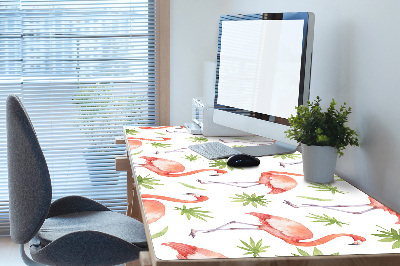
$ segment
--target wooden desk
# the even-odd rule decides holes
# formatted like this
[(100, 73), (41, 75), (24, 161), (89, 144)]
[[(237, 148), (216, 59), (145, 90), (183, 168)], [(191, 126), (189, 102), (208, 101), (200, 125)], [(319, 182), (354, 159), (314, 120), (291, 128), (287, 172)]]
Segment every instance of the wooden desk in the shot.
[[(299, 152), (289, 156), (262, 157), (260, 166), (249, 169), (233, 169), (226, 166), (226, 160), (210, 161), (187, 149), (188, 145), (204, 141), (224, 141), (228, 146), (241, 145), (266, 145), (268, 141), (253, 137), (241, 138), (226, 137), (222, 138), (206, 138), (191, 135), (182, 127), (125, 127), (124, 138), (127, 145), (128, 158), (116, 158), (116, 164), (128, 171), (128, 215), (138, 219), (143, 218), (149, 245), (149, 254), (142, 254), (142, 264), (167, 266), (184, 264), (197, 265), (298, 265), (304, 263), (308, 265), (400, 265), (400, 236), (399, 216), (395, 213), (337, 176), (331, 185), (320, 185), (307, 183), (303, 180), (301, 158)], [(329, 256), (315, 256), (311, 255), (333, 255)]]

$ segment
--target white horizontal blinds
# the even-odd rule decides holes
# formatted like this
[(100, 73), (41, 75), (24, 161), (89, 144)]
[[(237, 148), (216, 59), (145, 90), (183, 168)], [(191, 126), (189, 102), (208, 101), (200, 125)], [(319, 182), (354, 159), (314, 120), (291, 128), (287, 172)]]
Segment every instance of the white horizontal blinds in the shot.
[(20, 92), (21, 84), (21, 71), (20, 44), (21, 34), (19, 10), (19, 0), (7, 0), (5, 1), (0, 1), (0, 235), (8, 234), (9, 229), (8, 212), (8, 202), (7, 163), (5, 116), (5, 100), (9, 93), (15, 93)]
[(154, 1), (112, 0), (103, 0), (89, 1), (73, 0), (29, 1), (21, 0), (20, 8), (22, 35), (21, 43), (22, 73), (22, 83), (19, 93), (34, 125), (47, 161), (52, 179), (54, 199), (67, 195), (75, 194), (85, 196), (96, 200), (115, 210), (126, 211), (126, 173), (115, 171), (115, 155), (126, 155), (125, 146), (115, 144), (115, 137), (122, 135), (122, 125), (158, 125), (156, 86), (156, 67), (157, 63), (155, 5)]

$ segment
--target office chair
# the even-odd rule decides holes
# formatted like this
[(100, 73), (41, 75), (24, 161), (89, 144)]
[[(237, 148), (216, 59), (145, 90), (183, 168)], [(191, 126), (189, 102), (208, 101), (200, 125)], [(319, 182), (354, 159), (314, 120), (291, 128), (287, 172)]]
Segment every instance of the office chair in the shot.
[[(134, 219), (112, 211), (106, 207), (90, 199), (79, 196), (69, 196), (61, 198), (51, 203), (52, 195), (52, 188), (48, 168), (34, 129), (28, 115), (19, 98), (13, 94), (7, 97), (6, 107), (9, 196), (10, 232), (12, 240), (20, 246), (22, 258), (27, 265), (114, 265), (137, 259), (140, 251), (147, 250), (147, 245), (144, 227), (142, 223)], [(34, 262), (25, 254), (24, 244), (30, 241), (30, 252)]]

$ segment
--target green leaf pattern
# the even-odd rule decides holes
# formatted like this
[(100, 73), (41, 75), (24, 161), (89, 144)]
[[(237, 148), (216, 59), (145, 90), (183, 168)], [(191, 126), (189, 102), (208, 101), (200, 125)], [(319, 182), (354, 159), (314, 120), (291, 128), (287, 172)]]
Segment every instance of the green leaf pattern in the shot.
[(160, 232), (156, 233), (153, 235), (151, 235), (151, 238), (154, 239), (158, 238), (166, 234), (168, 230), (168, 226), (166, 227), (162, 230)]
[(236, 197), (230, 197), (234, 200), (231, 202), (239, 202), (243, 203), (243, 206), (247, 206), (247, 205), (251, 204), (252, 206), (257, 208), (258, 205), (264, 206), (268, 206), (266, 204), (269, 202), (271, 202), (264, 198), (264, 195), (257, 196), (254, 192), (252, 195), (249, 195), (243, 192), (243, 194), (242, 195), (238, 194), (235, 194)]
[(185, 159), (191, 161), (189, 162), (193, 162), (199, 159), (200, 158), (199, 155), (189, 154), (191, 155), (185, 155), (184, 159), (185, 157)]
[(231, 171), (236, 170), (234, 169), (239, 169), (243, 170), (243, 168), (238, 167), (234, 167), (236, 168), (227, 165), (227, 159), (216, 159), (218, 160), (213, 160), (209, 162), (209, 167), (212, 168), (217, 167), (215, 168), (223, 169), (227, 168), (228, 169)]
[(196, 187), (182, 182), (177, 182), (180, 184), (184, 186), (192, 189), (201, 190), (207, 190), (205, 189)]
[(242, 246), (236, 246), (239, 248), (243, 250), (248, 251), (242, 255), (250, 255), (250, 254), (254, 257), (260, 257), (260, 253), (261, 253), (265, 252), (268, 247), (269, 249), (269, 246), (263, 246), (262, 243), (262, 239), (261, 239), (256, 243), (250, 236), (250, 240), (249, 243), (244, 242), (246, 241), (240, 240), (240, 242), (244, 245)]
[(347, 223), (341, 222), (336, 219), (337, 218), (327, 216), (326, 214), (320, 215), (314, 214), (310, 214), (310, 216), (305, 216), (315, 220), (312, 222), (317, 222), (326, 223), (325, 226), (330, 225), (336, 224), (337, 225), (341, 227), (343, 226), (341, 225), (350, 225)]
[(148, 189), (154, 189), (154, 186), (162, 185), (164, 184), (158, 183), (159, 179), (156, 179), (152, 177), (147, 177), (150, 175), (148, 175), (144, 177), (143, 178), (140, 174), (139, 176), (138, 174), (137, 179), (139, 186), (144, 187)]
[(315, 191), (324, 191), (331, 192), (333, 194), (337, 193), (344, 194), (346, 193), (337, 189), (339, 188), (335, 187), (334, 187), (330, 184), (323, 184), (311, 183), (312, 185), (308, 186), (317, 190)]
[(200, 210), (201, 207), (199, 207), (187, 208), (184, 204), (182, 208), (178, 207), (175, 207), (174, 210), (179, 210), (181, 211), (181, 215), (185, 215), (189, 221), (192, 217), (205, 221), (208, 221), (204, 218), (213, 218), (213, 217), (206, 214), (211, 212), (207, 211)]
[(296, 159), (300, 159), (301, 157), (301, 155), (300, 154), (296, 154), (292, 153), (293, 154), (288, 154), (276, 155), (272, 157), (275, 158), (279, 158), (283, 160), (290, 159), (294, 160)]
[(381, 239), (377, 241), (384, 242), (394, 242), (392, 245), (392, 249), (395, 249), (400, 247), (400, 228), (397, 232), (396, 229), (392, 228), (390, 230), (377, 226), (383, 230), (377, 230), (381, 233), (377, 234), (373, 234), (371, 235), (379, 237), (381, 238)]
[[(317, 256), (324, 255), (318, 248), (314, 247), (312, 255), (311, 255), (307, 252), (297, 247), (296, 248), (300, 255), (299, 255), (292, 253), (293, 256)], [(339, 252), (335, 252), (337, 253), (329, 254), (332, 255), (339, 255)]]
[(303, 196), (297, 196), (297, 197), (311, 200), (320, 201), (333, 201), (333, 199), (325, 199), (313, 197)]

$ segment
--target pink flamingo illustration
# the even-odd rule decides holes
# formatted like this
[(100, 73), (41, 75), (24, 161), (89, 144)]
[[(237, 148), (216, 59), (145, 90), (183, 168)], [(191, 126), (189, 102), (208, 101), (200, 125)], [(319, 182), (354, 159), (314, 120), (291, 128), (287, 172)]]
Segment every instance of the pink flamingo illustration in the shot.
[(165, 208), (164, 204), (163, 204), (157, 200), (147, 200), (151, 198), (154, 199), (164, 200), (173, 202), (186, 203), (195, 203), (202, 202), (208, 200), (207, 196), (198, 195), (193, 193), (188, 193), (185, 195), (190, 195), (196, 198), (194, 199), (196, 200), (184, 200), (163, 196), (146, 194), (142, 194), (141, 196), (144, 208), (145, 208), (147, 222), (150, 224), (158, 220), (165, 215)]
[[(194, 238), (198, 232), (209, 233), (221, 230), (263, 230), (276, 237), (281, 239), (289, 244), (297, 246), (317, 246), (328, 242), (338, 237), (347, 236), (353, 239), (352, 245), (358, 245), (367, 240), (363, 237), (352, 234), (331, 234), (309, 242), (299, 242), (313, 238), (313, 233), (305, 226), (297, 222), (284, 218), (267, 214), (252, 212), (248, 213), (249, 214), (259, 218), (260, 224), (256, 225), (254, 224), (244, 223), (233, 221), (230, 222), (214, 229), (206, 230), (196, 230), (192, 229), (190, 235)], [(224, 228), (227, 226), (232, 224), (240, 224), (252, 226), (252, 228)]]
[(160, 202), (156, 200), (147, 200), (143, 199), (142, 202), (143, 202), (143, 206), (145, 210), (146, 214), (146, 217), (148, 224), (155, 222), (165, 215), (165, 205)]
[(167, 242), (169, 243), (162, 243), (162, 245), (170, 247), (175, 250), (179, 253), (177, 256), (178, 259), (198, 259), (217, 258), (227, 258), (227, 257), (219, 253), (215, 252), (202, 248), (181, 243), (171, 242)]
[[(387, 207), (373, 198), (369, 196), (368, 197), (370, 203), (368, 204), (352, 205), (339, 205), (325, 206), (321, 205), (309, 204), (296, 205), (286, 200), (283, 202), (295, 208), (306, 207), (317, 207), (334, 210), (353, 214), (360, 214), (368, 212), (374, 210), (380, 209), (388, 212), (392, 215), (396, 215), (398, 220), (397, 220), (396, 224), (400, 224), (400, 215)], [(366, 206), (370, 206), (372, 207), (362, 211), (353, 211), (355, 212), (338, 209), (336, 208), (350, 207), (368, 207)]]
[(161, 137), (159, 138), (161, 139), (153, 139), (141, 138), (131, 137), (126, 138), (129, 140), (137, 140), (152, 141), (166, 141), (171, 140), (171, 138)]
[(162, 137), (161, 139), (151, 139), (141, 138), (129, 137), (127, 138), (128, 140), (129, 146), (131, 150), (134, 149), (138, 148), (138, 147), (142, 146), (142, 144), (141, 140), (150, 141), (164, 141), (171, 140), (171, 138), (166, 138)]
[(227, 173), (227, 171), (218, 169), (204, 169), (196, 170), (184, 173), (181, 173), (186, 169), (183, 165), (178, 162), (177, 162), (170, 160), (159, 158), (153, 157), (143, 156), (139, 158), (141, 158), (145, 159), (147, 163), (140, 165), (158, 174), (159, 175), (169, 177), (177, 177), (190, 175), (206, 171), (216, 171), (218, 175), (219, 174), (223, 174)]
[(129, 146), (131, 150), (134, 149), (136, 149), (142, 146), (142, 142), (139, 140), (132, 140), (128, 139)]
[[(262, 172), (260, 177), (258, 181), (246, 182), (221, 182), (209, 181), (205, 182), (200, 180), (196, 180), (202, 184), (222, 184), (244, 188), (260, 185), (264, 185), (270, 188), (272, 190), (267, 194), (277, 194), (285, 192), (292, 189), (297, 186), (296, 180), (287, 175), (302, 176), (304, 175), (299, 174), (283, 172), (270, 171), (266, 172)], [(244, 186), (236, 185), (240, 183), (251, 183), (251, 185)]]

